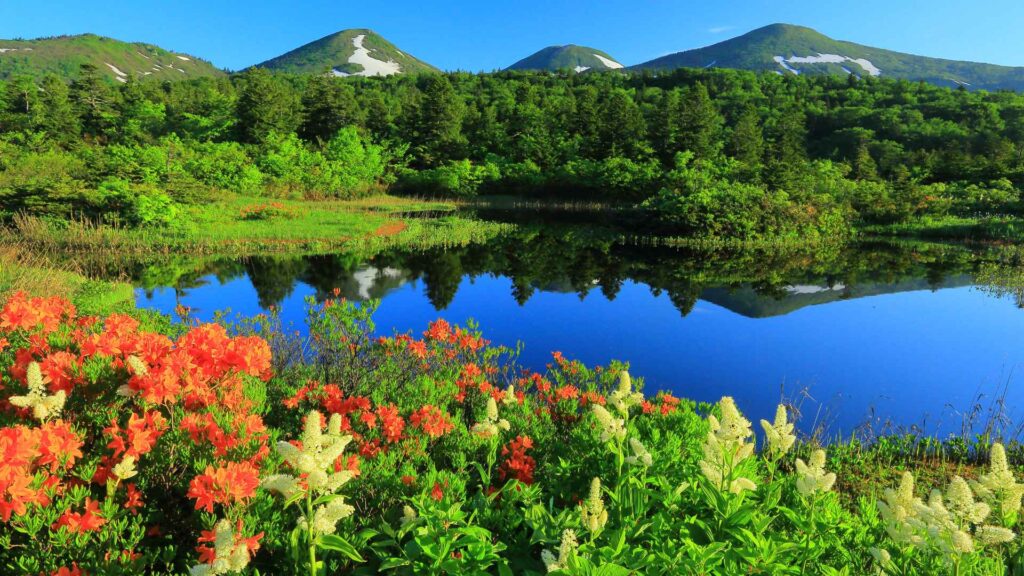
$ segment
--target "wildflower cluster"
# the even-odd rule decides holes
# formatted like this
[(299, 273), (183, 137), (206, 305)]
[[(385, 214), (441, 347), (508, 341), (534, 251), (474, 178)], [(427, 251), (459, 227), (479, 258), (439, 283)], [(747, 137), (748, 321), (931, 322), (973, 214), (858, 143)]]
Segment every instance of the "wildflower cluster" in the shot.
[(774, 419), (772, 423), (762, 419), (760, 422), (765, 435), (766, 447), (767, 453), (770, 459), (776, 460), (788, 453), (796, 441), (796, 437), (793, 433), (794, 425), (788, 421), (786, 408), (781, 404), (777, 407)]
[(977, 502), (969, 484), (959, 476), (953, 477), (944, 493), (936, 489), (931, 492), (926, 502), (914, 495), (915, 481), (911, 472), (903, 472), (899, 486), (895, 489), (886, 489), (883, 500), (878, 502), (878, 507), (889, 536), (897, 546), (909, 546), (927, 553), (934, 553), (950, 563), (956, 562), (959, 556), (974, 551), (976, 542), (986, 545), (995, 545), (1007, 542), (1014, 538), (1013, 532), (1003, 527), (984, 524), (991, 511), (990, 507), (982, 502)]
[(719, 403), (721, 414), (721, 420), (711, 413), (707, 417), (710, 428), (703, 449), (703, 458), (700, 463), (700, 467), (705, 477), (718, 489), (735, 493), (756, 489), (756, 485), (751, 479), (738, 475), (738, 468), (747, 458), (753, 454), (754, 444), (748, 440), (753, 435), (750, 422), (742, 416), (731, 397), (723, 397)]

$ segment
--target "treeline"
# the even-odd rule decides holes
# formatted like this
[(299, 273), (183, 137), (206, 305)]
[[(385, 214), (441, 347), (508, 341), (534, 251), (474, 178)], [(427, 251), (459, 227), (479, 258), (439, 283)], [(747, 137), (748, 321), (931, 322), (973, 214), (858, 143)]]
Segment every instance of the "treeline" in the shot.
[(0, 209), (68, 214), (74, 211), (141, 224), (168, 222), (176, 206), (225, 190), (240, 194), (315, 198), (352, 197), (383, 189), (425, 195), (521, 194), (643, 206), (676, 232), (744, 238), (843, 233), (852, 222), (893, 223), (924, 215), (974, 216), (1017, 212), (1024, 178), (1024, 95), (942, 89), (928, 84), (854, 77), (794, 77), (726, 70), (682, 70), (664, 75), (507, 73), (345, 78), (280, 75), (254, 69), (230, 78), (111, 84), (87, 66), (71, 85), (54, 76), (38, 82), (19, 77), (0, 84)]

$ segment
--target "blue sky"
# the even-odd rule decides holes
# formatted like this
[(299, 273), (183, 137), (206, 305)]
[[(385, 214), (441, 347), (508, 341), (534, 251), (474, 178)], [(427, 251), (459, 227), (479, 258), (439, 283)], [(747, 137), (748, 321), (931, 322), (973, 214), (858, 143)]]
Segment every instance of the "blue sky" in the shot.
[(128, 1), (100, 0), (0, 0), (0, 39), (91, 32), (131, 41), (143, 41), (203, 57), (222, 67), (237, 70), (275, 56), (310, 41), (345, 28), (373, 28), (404, 50), (443, 69), (484, 70), (500, 69), (547, 45), (574, 43), (603, 49), (628, 66), (672, 52), (708, 45), (776, 21), (809, 26), (837, 39), (923, 55), (1024, 66), (1024, 43), (1018, 31), (1024, 20), (1024, 3), (1019, 0), (987, 0), (975, 3), (947, 0), (864, 0), (857, 2), (786, 0), (758, 0), (701, 2), (662, 0), (525, 0), (497, 2), (398, 0), (314, 0), (287, 2), (223, 0)]

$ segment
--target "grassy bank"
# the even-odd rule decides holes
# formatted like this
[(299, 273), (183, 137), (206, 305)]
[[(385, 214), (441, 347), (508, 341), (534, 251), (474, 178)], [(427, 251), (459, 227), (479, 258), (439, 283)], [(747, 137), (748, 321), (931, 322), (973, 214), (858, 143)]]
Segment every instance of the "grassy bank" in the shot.
[(877, 237), (913, 238), (925, 240), (942, 240), (968, 242), (1006, 242), (1013, 243), (1024, 242), (1024, 218), (1007, 216), (997, 217), (921, 217), (902, 223), (882, 225), (868, 225), (857, 227), (858, 232), (863, 236)]
[(272, 200), (231, 196), (217, 202), (187, 207), (176, 223), (168, 227), (127, 228), (80, 221), (50, 220), (36, 217), (16, 216), (0, 241), (15, 242), (43, 252), (101, 254), (120, 256), (168, 253), (238, 256), (285, 253), (296, 254), (342, 251), (378, 250), (390, 246), (446, 247), (485, 240), (509, 228), (502, 225), (470, 220), (447, 214), (453, 211), (454, 204), (384, 196), (350, 201), (319, 201)]
[(0, 300), (5, 300), (15, 292), (22, 291), (35, 296), (58, 294), (71, 299), (84, 314), (105, 314), (117, 311), (134, 311), (134, 295), (132, 287), (129, 283), (92, 279), (70, 268), (66, 262), (60, 263), (35, 253), (29, 253), (12, 244), (0, 246)]

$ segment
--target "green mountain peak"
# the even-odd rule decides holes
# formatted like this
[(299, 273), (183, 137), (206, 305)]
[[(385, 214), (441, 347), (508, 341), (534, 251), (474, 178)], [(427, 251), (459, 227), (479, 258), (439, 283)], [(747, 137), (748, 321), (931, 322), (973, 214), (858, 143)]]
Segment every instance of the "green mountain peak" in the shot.
[(624, 67), (619, 62), (605, 52), (589, 47), (569, 44), (558, 46), (549, 46), (509, 66), (506, 70), (542, 70), (553, 71), (569, 69), (578, 72), (582, 72), (590, 70), (612, 70)]
[(406, 73), (416, 73), (438, 71), (434, 67), (402, 51), (371, 29), (357, 28), (339, 31), (302, 46), (282, 55), (257, 65), (272, 70), (304, 74), (330, 73), (339, 76), (383, 76)]
[(23, 75), (38, 78), (52, 73), (65, 78), (76, 78), (83, 64), (92, 65), (113, 81), (126, 82), (128, 78), (168, 80), (220, 76), (225, 74), (208, 62), (191, 55), (169, 51), (151, 44), (126, 42), (90, 33), (34, 39), (0, 40), (0, 79)]
[(706, 47), (671, 54), (631, 67), (636, 70), (670, 70), (683, 67), (698, 68), (720, 67), (761, 71), (773, 71), (781, 75), (830, 74), (883, 77), (928, 82), (948, 87), (963, 86), (974, 89), (1024, 89), (1024, 68), (932, 58), (897, 52), (833, 39), (811, 28), (789, 24), (777, 23), (756, 29), (737, 37)]

